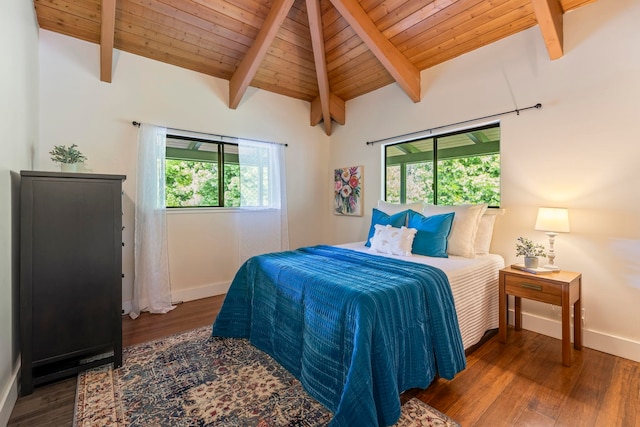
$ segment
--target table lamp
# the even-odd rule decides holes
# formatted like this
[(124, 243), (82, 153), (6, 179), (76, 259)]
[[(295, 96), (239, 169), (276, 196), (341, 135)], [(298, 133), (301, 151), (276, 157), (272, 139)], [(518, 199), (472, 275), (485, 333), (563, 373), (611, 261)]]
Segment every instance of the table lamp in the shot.
[(549, 263), (543, 267), (556, 271), (560, 268), (554, 264), (555, 257), (554, 244), (555, 238), (559, 232), (569, 232), (570, 230), (568, 214), (568, 210), (564, 208), (554, 208), (543, 207), (539, 208), (535, 226), (535, 230), (545, 231), (549, 238), (549, 244), (548, 259)]

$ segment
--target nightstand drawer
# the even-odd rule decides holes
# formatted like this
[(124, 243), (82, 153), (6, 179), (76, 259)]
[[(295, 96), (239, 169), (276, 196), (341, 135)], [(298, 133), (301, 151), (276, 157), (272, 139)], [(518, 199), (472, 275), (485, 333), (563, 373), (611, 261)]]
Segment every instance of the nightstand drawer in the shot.
[(525, 278), (508, 275), (505, 278), (505, 291), (507, 294), (556, 305), (562, 305), (562, 301), (561, 297), (562, 293), (562, 287), (559, 285), (534, 278)]

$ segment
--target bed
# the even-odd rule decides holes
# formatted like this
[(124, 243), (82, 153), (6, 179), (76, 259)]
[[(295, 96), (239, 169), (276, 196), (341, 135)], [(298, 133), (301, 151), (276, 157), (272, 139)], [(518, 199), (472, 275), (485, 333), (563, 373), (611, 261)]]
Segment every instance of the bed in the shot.
[[(464, 348), (465, 350), (478, 343), (488, 330), (498, 329), (498, 271), (505, 266), (504, 258), (496, 254), (487, 253), (471, 258), (467, 258), (459, 256), (451, 256), (447, 258), (437, 258), (415, 255), (410, 257), (393, 255), (379, 254), (374, 255), (391, 257), (411, 262), (431, 265), (442, 270), (448, 278), (452, 291)], [(372, 253), (370, 249), (364, 246), (364, 242), (349, 243), (337, 246), (357, 251)]]
[[(440, 253), (448, 244), (438, 247), (438, 257), (405, 253), (381, 253), (378, 243), (384, 230), (405, 236), (405, 226), (397, 228), (383, 222), (375, 210), (367, 244), (374, 242), (369, 248), (362, 242), (337, 246), (314, 246), (291, 251), (261, 255), (250, 259), (240, 268), (233, 281), (211, 332), (215, 336), (248, 338), (253, 345), (269, 354), (301, 381), (307, 391), (334, 413), (330, 426), (376, 425), (385, 426), (394, 424), (400, 416), (400, 393), (411, 388), (426, 388), (436, 376), (451, 379), (466, 366), (464, 350), (479, 341), (486, 330), (498, 327), (497, 286), (498, 270), (505, 265), (501, 256), (486, 253), (467, 257)], [(443, 238), (448, 239), (453, 231), (452, 216), (437, 216), (437, 227), (447, 230)], [(396, 214), (384, 215), (394, 221), (402, 216), (402, 223), (407, 224), (407, 209)], [(448, 248), (455, 250), (455, 241), (449, 240)]]

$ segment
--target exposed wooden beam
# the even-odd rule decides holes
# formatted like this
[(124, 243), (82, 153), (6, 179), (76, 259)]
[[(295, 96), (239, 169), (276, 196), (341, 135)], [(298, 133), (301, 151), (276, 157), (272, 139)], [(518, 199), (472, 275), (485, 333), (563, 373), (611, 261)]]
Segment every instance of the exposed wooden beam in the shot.
[(346, 110), (345, 101), (339, 97), (331, 93), (330, 98), (330, 113), (333, 120), (342, 125), (346, 124)]
[(310, 125), (315, 126), (321, 122), (323, 118), (323, 114), (321, 101), (319, 96), (312, 101), (311, 100), (310, 109)]
[(551, 60), (557, 59), (563, 56), (563, 11), (559, 0), (531, 0), (535, 15), (537, 20)]
[(112, 79), (113, 55), (115, 24), (116, 0), (101, 0), (101, 24), (100, 47), (100, 81), (111, 83)]
[(321, 19), (321, 14), (319, 0), (306, 0), (306, 5), (313, 51), (315, 67), (319, 91), (320, 107), (322, 114), (326, 135), (332, 135), (332, 123), (330, 113), (330, 91), (327, 71), (323, 33)]
[[(346, 118), (345, 101), (333, 94), (330, 94), (330, 103), (329, 101), (330, 115), (331, 119), (342, 125), (346, 124)], [(311, 103), (311, 107), (310, 122), (311, 126), (315, 126), (323, 119), (323, 115), (320, 97), (318, 95)]]
[(253, 78), (268, 49), (280, 28), (280, 27), (295, 0), (275, 0), (258, 34), (256, 40), (242, 60), (230, 80), (229, 87), (229, 104), (230, 108), (235, 109), (239, 105), (240, 101)]
[(357, 0), (330, 0), (333, 5), (363, 41), (405, 92), (414, 102), (419, 102), (421, 98), (420, 76), (420, 72), (379, 30), (360, 5)]

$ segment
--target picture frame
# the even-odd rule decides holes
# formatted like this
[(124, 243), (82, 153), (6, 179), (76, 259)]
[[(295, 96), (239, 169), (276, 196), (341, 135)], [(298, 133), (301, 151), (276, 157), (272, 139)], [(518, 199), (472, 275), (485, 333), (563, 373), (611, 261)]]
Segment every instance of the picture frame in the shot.
[(334, 205), (333, 210), (335, 215), (346, 216), (363, 216), (363, 203), (364, 165), (339, 168), (334, 170)]

